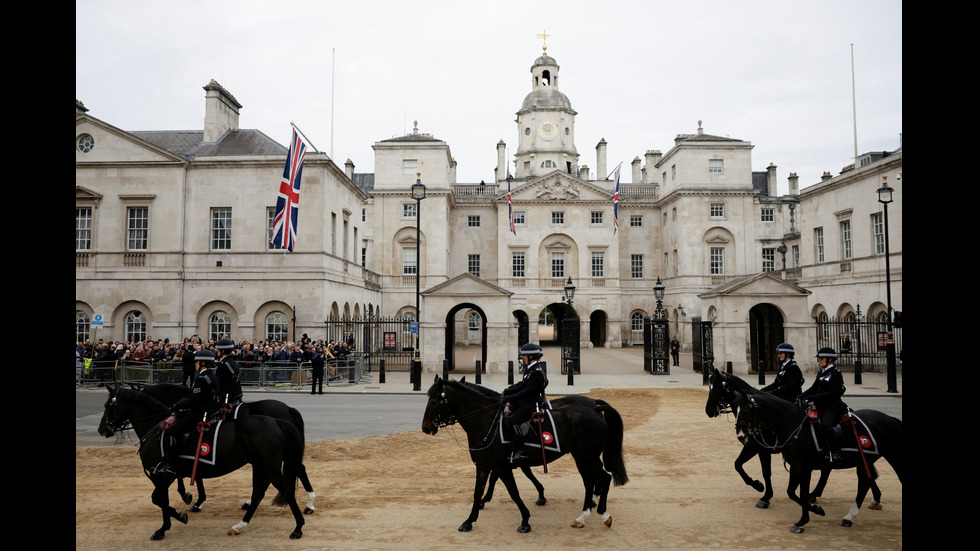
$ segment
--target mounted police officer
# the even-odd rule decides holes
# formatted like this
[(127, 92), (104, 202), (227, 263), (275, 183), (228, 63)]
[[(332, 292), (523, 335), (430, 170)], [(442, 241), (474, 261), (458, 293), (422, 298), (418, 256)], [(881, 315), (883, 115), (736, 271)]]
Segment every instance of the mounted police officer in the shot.
[(781, 363), (780, 369), (772, 383), (762, 388), (762, 390), (789, 401), (794, 401), (802, 392), (802, 387), (804, 380), (801, 370), (795, 361), (795, 349), (790, 343), (783, 343), (776, 347), (777, 358)]
[(840, 423), (841, 417), (849, 411), (842, 399), (845, 389), (842, 373), (833, 365), (837, 355), (833, 348), (825, 347), (819, 350), (816, 357), (820, 369), (812, 386), (800, 395), (799, 400), (805, 402), (812, 402), (818, 411), (821, 427), (826, 437), (828, 448), (828, 458), (831, 464), (839, 463), (841, 459), (841, 454), (839, 441), (842, 430)]
[(162, 425), (163, 455), (159, 464), (153, 470), (154, 474), (162, 473), (177, 476), (171, 462), (178, 447), (178, 441), (182, 435), (191, 431), (199, 422), (211, 417), (220, 409), (220, 381), (212, 369), (215, 365), (215, 354), (208, 350), (201, 350), (194, 355), (196, 372), (190, 397), (183, 398), (174, 404), (171, 416)]
[(223, 338), (218, 340), (215, 346), (218, 356), (215, 368), (223, 394), (219, 397), (226, 403), (236, 404), (242, 401), (243, 393), (241, 383), (242, 370), (234, 356), (235, 344), (230, 338)]
[(511, 440), (512, 446), (511, 463), (521, 463), (527, 459), (523, 452), (523, 436), (516, 431), (519, 426), (530, 419), (531, 415), (545, 400), (544, 391), (548, 383), (543, 370), (543, 365), (540, 361), (543, 356), (543, 349), (538, 345), (531, 342), (522, 346), (520, 352), (523, 375), (522, 380), (512, 385), (505, 390), (502, 396), (502, 402), (510, 402), (511, 414), (509, 418), (505, 418), (514, 435)]

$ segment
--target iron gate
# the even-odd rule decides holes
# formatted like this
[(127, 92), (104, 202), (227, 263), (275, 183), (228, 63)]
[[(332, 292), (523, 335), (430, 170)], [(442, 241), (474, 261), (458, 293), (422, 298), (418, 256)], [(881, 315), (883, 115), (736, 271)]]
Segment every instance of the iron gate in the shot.
[(711, 321), (703, 321), (698, 317), (692, 318), (693, 364), (695, 371), (707, 375), (713, 367), (713, 330)]
[(580, 319), (576, 316), (563, 318), (560, 323), (560, 328), (561, 332), (560, 339), (562, 353), (561, 374), (567, 374), (570, 368), (573, 374), (578, 374), (581, 372), (580, 359)]
[[(862, 319), (863, 315), (844, 318), (829, 318), (816, 321), (816, 349), (831, 347), (839, 354), (834, 366), (843, 371), (854, 371), (856, 361), (860, 361), (863, 372), (886, 373), (886, 354), (884, 346), (879, 346), (882, 335), (887, 333), (887, 321)], [(902, 350), (902, 328), (893, 328), (896, 355)]]
[(331, 318), (325, 321), (326, 331), (326, 340), (353, 342), (354, 355), (363, 356), (364, 370), (369, 372), (378, 367), (381, 359), (385, 360), (385, 370), (395, 372), (410, 371), (416, 335), (410, 331), (410, 320), (392, 317), (347, 318)]
[(643, 322), (644, 346), (644, 371), (654, 374), (670, 374), (669, 349), (669, 329), (667, 319), (646, 317)]

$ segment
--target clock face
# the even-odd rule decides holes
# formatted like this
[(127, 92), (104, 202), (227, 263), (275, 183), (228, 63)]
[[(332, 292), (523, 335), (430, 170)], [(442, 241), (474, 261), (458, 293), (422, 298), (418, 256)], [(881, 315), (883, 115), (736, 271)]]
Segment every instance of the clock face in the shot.
[(542, 139), (550, 141), (556, 138), (559, 132), (558, 126), (550, 120), (543, 120), (538, 127), (538, 134)]

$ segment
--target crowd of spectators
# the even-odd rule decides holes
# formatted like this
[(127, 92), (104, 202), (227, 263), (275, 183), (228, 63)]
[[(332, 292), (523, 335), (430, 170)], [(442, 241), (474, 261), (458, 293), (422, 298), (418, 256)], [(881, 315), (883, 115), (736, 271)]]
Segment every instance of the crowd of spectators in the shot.
[[(139, 365), (147, 364), (159, 366), (166, 364), (180, 365), (192, 362), (195, 352), (205, 349), (214, 351), (216, 339), (204, 339), (196, 335), (175, 343), (167, 339), (151, 339), (127, 342), (99, 340), (95, 343), (88, 340), (76, 343), (76, 353), (82, 361), (94, 366)], [(347, 360), (354, 350), (354, 340), (352, 336), (345, 341), (319, 339), (315, 341), (304, 334), (299, 341), (244, 339), (237, 342), (235, 353), (236, 359), (242, 366), (299, 364), (321, 358), (329, 364), (332, 359)]]

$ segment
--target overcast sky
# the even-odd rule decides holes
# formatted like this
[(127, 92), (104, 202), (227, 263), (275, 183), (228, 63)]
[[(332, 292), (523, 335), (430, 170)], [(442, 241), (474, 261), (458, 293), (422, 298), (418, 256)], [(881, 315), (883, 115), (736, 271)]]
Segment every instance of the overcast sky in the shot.
[(129, 0), (76, 0), (76, 95), (96, 118), (125, 130), (203, 130), (204, 86), (214, 78), (242, 103), (240, 127), (259, 129), (286, 147), (293, 121), (317, 150), (328, 153), (342, 166), (349, 157), (359, 172), (374, 172), (373, 143), (410, 132), (416, 119), (421, 130), (447, 142), (458, 164), (457, 179), (461, 184), (493, 180), (498, 140), (507, 143), (511, 161), (517, 145), (516, 113), (531, 87), (530, 66), (543, 50), (538, 34), (547, 33), (547, 51), (560, 65), (559, 87), (576, 111), (576, 137), (580, 163), (595, 168), (595, 146), (602, 137), (608, 142), (608, 169), (623, 161), (625, 182), (630, 182), (630, 161), (650, 149), (669, 151), (677, 134), (696, 133), (700, 119), (705, 133), (741, 139), (753, 143), (752, 169), (758, 171), (776, 163), (780, 193), (786, 193), (789, 172), (798, 173), (801, 189), (818, 182), (824, 170), (836, 174), (854, 159), (856, 110), (858, 152), (894, 150), (902, 144), (902, 1), (892, 0), (829, 0), (553, 1), (330, 1), (176, 0), (143, 3)]

